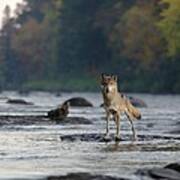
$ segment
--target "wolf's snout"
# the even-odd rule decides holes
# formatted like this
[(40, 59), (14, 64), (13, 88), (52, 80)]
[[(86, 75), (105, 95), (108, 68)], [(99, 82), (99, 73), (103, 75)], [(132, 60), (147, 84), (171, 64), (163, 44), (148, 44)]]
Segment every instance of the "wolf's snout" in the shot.
[(110, 92), (108, 87), (106, 87), (105, 90), (106, 93), (109, 93)]
[(107, 87), (106, 89), (106, 93), (109, 93), (109, 89)]

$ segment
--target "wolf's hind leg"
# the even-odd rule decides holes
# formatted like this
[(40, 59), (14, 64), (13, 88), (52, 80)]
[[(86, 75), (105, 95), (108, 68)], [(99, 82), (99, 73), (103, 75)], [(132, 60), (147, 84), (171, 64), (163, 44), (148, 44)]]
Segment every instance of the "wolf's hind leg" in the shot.
[(133, 140), (137, 140), (137, 136), (136, 133), (133, 122), (133, 118), (130, 114), (126, 112), (127, 117), (130, 123), (132, 132), (133, 134)]
[(120, 133), (120, 115), (118, 113), (114, 114), (114, 115), (116, 126), (116, 134), (115, 139), (116, 141), (120, 141), (121, 140)]
[(131, 126), (131, 127), (133, 134), (133, 140), (137, 140), (137, 135), (134, 127), (133, 120), (131, 119), (129, 119)]

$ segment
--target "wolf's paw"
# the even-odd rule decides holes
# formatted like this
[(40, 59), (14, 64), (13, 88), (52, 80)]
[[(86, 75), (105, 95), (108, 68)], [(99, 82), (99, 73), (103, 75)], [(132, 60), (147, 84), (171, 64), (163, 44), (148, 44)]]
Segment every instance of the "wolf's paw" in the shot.
[(117, 142), (122, 140), (123, 139), (119, 136), (115, 136), (115, 141)]
[(106, 134), (103, 138), (103, 140), (107, 142), (111, 141), (111, 138), (109, 134)]

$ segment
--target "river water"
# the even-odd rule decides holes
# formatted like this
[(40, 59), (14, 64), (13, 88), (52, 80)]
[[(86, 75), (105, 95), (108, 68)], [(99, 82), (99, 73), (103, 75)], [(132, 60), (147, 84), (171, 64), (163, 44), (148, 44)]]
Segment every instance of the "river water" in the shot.
[[(4, 92), (0, 94), (0, 117), (5, 115), (14, 116), (37, 116), (46, 115), (47, 111), (54, 108), (68, 98), (77, 96), (84, 97), (93, 103), (95, 107), (89, 108), (70, 108), (70, 117), (84, 117), (91, 120), (94, 123), (89, 125), (71, 124), (41, 124), (23, 125), (19, 124), (15, 125), (10, 123), (5, 125), (0, 125), (0, 179), (36, 179), (45, 177), (51, 175), (63, 175), (72, 172), (89, 172), (95, 174), (104, 174), (128, 178), (136, 180), (140, 178), (134, 174), (139, 169), (163, 166), (169, 163), (180, 160), (180, 95), (159, 95), (137, 94), (130, 95), (143, 99), (147, 104), (149, 108), (141, 108), (142, 115), (142, 119), (134, 123), (137, 130), (139, 139), (137, 142), (131, 141), (131, 133), (129, 124), (125, 117), (122, 118), (121, 127), (121, 133), (125, 140), (119, 143), (112, 142), (108, 143), (91, 141), (89, 142), (77, 140), (78, 141), (61, 141), (61, 136), (68, 135), (84, 134), (97, 133), (102, 134), (105, 130), (105, 114), (103, 109), (98, 106), (102, 103), (101, 93), (62, 93), (60, 97), (52, 93), (34, 92), (27, 95), (20, 95), (15, 92)], [(34, 105), (12, 105), (6, 103), (7, 98), (21, 98), (34, 103)], [(111, 122), (111, 133), (115, 132), (114, 122)]]

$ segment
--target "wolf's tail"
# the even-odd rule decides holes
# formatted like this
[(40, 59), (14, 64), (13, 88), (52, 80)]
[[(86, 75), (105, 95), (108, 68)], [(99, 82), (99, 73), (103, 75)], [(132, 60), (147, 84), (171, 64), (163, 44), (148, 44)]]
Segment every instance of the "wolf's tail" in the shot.
[(131, 103), (128, 99), (127, 106), (128, 110), (134, 118), (138, 119), (139, 121), (141, 118), (141, 114), (139, 110), (131, 104)]

